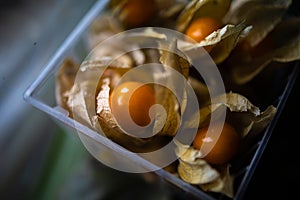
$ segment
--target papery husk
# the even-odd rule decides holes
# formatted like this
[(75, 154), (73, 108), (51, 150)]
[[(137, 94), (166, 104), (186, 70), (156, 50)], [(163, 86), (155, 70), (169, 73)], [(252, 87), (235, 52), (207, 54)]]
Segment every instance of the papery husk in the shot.
[(176, 30), (182, 32), (184, 32), (187, 28), (193, 19), (200, 17), (211, 17), (220, 20), (221, 22), (224, 15), (225, 15), (230, 7), (231, 3), (231, 0), (194, 0), (187, 4), (184, 10), (182, 11), (177, 20)]
[(101, 132), (106, 136), (116, 142), (122, 145), (131, 150), (132, 150), (136, 151), (138, 147), (140, 147), (146, 143), (148, 141), (137, 137), (133, 137), (129, 135), (124, 133), (120, 127), (115, 119), (110, 107), (109, 103), (110, 89), (111, 91), (113, 85), (112, 80), (112, 78), (116, 76), (117, 72), (117, 68), (112, 71), (113, 75), (110, 77), (102, 77), (99, 82), (100, 90), (97, 95), (96, 99), (97, 103), (97, 109), (96, 111), (99, 123), (101, 127)]
[(271, 122), (275, 115), (277, 110), (274, 106), (270, 105), (263, 111), (258, 115), (253, 114), (255, 113), (247, 112), (246, 113), (240, 112), (234, 112), (228, 113), (228, 120), (231, 124), (235, 124), (234, 126), (235, 128), (241, 136), (243, 139), (247, 136), (249, 136), (253, 138), (257, 137), (269, 124)]
[(87, 40), (88, 38), (88, 44), (90, 48), (91, 48), (95, 47), (98, 43), (103, 41), (108, 38), (123, 31), (124, 31), (124, 29), (120, 23), (112, 16), (110, 12), (105, 12), (107, 13), (103, 13), (96, 18), (92, 23), (89, 30)]
[(166, 112), (164, 113), (157, 113), (154, 125), (154, 132), (158, 135), (175, 136), (177, 132), (180, 125), (180, 120), (179, 105), (175, 96), (170, 90), (164, 87), (155, 86), (155, 95), (156, 103), (160, 105), (164, 108)]
[(231, 80), (237, 84), (244, 84), (250, 81), (258, 75), (263, 70), (267, 67), (271, 67), (273, 62), (280, 62), (285, 63), (295, 61), (300, 59), (300, 18), (288, 18), (280, 23), (268, 36), (273, 42), (273, 47), (269, 51), (263, 52), (259, 55), (252, 57), (249, 52), (254, 50), (248, 49), (233, 53), (228, 60), (228, 62), (230, 69)]
[[(159, 41), (166, 41), (168, 36), (163, 33), (158, 32), (152, 27), (145, 27), (147, 28), (143, 28), (142, 31), (139, 31), (139, 29), (135, 32), (131, 32), (126, 39), (128, 41), (134, 43), (142, 44), (142, 46), (149, 42), (150, 44), (149, 46), (153, 47)], [(146, 49), (148, 46), (146, 45)], [(156, 42), (155, 43), (155, 44), (152, 43)]]
[(180, 144), (179, 142), (176, 142), (177, 145), (176, 154), (179, 158), (178, 173), (180, 177), (180, 178), (189, 183), (194, 184), (204, 184), (209, 183), (216, 180), (218, 177), (219, 179), (220, 174), (217, 170), (211, 167), (206, 161), (202, 159), (202, 153), (198, 150), (194, 148), (187, 145)]
[(232, 198), (234, 194), (233, 187), (233, 183), (234, 179), (230, 174), (230, 170), (229, 172), (230, 166), (229, 164), (225, 164), (224, 166), (220, 166), (218, 167), (218, 171), (220, 174), (220, 176), (215, 180), (209, 183), (199, 185), (201, 189), (205, 191), (216, 192), (222, 193), (231, 198)]
[[(187, 127), (190, 125), (196, 125), (193, 123), (198, 123), (199, 128), (206, 126), (212, 121), (211, 116), (213, 112), (215, 117), (213, 120), (218, 122), (218, 116), (222, 115), (225, 107), (227, 110), (226, 121), (233, 126), (242, 139), (243, 144), (247, 144), (243, 141), (250, 136), (255, 137), (265, 129), (273, 118), (276, 113), (276, 108), (272, 105), (268, 107), (262, 113), (259, 108), (251, 103), (247, 98), (240, 94), (231, 92), (216, 97), (211, 101), (215, 104), (208, 104), (200, 109), (200, 121), (192, 121), (193, 117), (186, 123)], [(181, 178), (185, 181), (192, 184), (196, 184), (205, 191), (217, 192), (225, 194), (229, 197), (233, 197), (233, 178), (229, 172), (230, 165), (229, 163), (222, 165), (213, 166), (203, 160), (201, 151), (189, 145), (184, 145), (176, 142), (177, 146), (176, 153), (179, 158), (178, 172)], [(243, 151), (242, 147), (239, 151)]]
[(188, 2), (189, 1), (175, 0), (156, 0), (157, 11), (154, 18), (153, 19), (152, 23), (148, 26), (161, 27), (162, 27), (170, 29), (175, 29), (176, 19), (185, 7)]
[(283, 63), (295, 61), (300, 59), (300, 17), (290, 17), (290, 18), (283, 20), (273, 31), (270, 35), (271, 38), (273, 38), (273, 41), (276, 41), (276, 49), (273, 55), (274, 55), (272, 59), (273, 61), (280, 62), (285, 62)]
[[(109, 138), (130, 150), (134, 151), (143, 152), (157, 148), (168, 140), (167, 136), (172, 136), (176, 134), (180, 123), (180, 115), (178, 101), (173, 93), (165, 87), (158, 85), (153, 86), (155, 91), (156, 99), (156, 103), (162, 105), (167, 112), (166, 121), (162, 120), (159, 115), (155, 120), (156, 125), (153, 129), (154, 133), (157, 133), (156, 136), (149, 138), (138, 138), (125, 134), (116, 121), (109, 107), (109, 95), (122, 75), (133, 68), (123, 66), (121, 60), (114, 60), (107, 56), (98, 59), (91, 55), (83, 62), (81, 66), (75, 82), (69, 90), (64, 94), (67, 99), (67, 106), (73, 113), (77, 121), (105, 135)], [(176, 54), (171, 56), (164, 57), (160, 60), (166, 65), (171, 65), (171, 67), (181, 71), (181, 67), (186, 70), (189, 68), (181, 63), (185, 62), (179, 59), (183, 58), (176, 58)], [(139, 78), (143, 79), (144, 74), (137, 74)], [(167, 77), (168, 82), (172, 83), (172, 77)], [(176, 64), (175, 66), (173, 61), (174, 57)]]
[(117, 7), (115, 6), (119, 6), (125, 3), (127, 0), (110, 0), (108, 5), (110, 9), (113, 9)]
[[(101, 132), (106, 136), (121, 145), (132, 151), (140, 153), (145, 152), (152, 151), (160, 147), (170, 140), (165, 136), (170, 135), (170, 131), (175, 127), (177, 131), (177, 124), (173, 124), (173, 120), (174, 115), (168, 115), (169, 120), (167, 120), (168, 123), (163, 124), (164, 128), (160, 133), (154, 127), (153, 130), (147, 129), (147, 130), (157, 134), (155, 136), (147, 138), (141, 138), (132, 136), (125, 133), (121, 128), (114, 117), (114, 116), (109, 105), (109, 99), (110, 91), (112, 91), (116, 85), (117, 80), (115, 84), (113, 80), (117, 75), (118, 73), (122, 73), (120, 75), (121, 78), (123, 72), (121, 71), (118, 72), (119, 69), (113, 69), (112, 74), (108, 77), (104, 76), (100, 79), (99, 86), (100, 89), (96, 98), (97, 102), (97, 115), (99, 123), (101, 127)], [(160, 94), (161, 96), (165, 94), (165, 89), (161, 87), (157, 86), (155, 89), (155, 95)], [(173, 102), (169, 100), (170, 105), (176, 106), (171, 103)], [(162, 103), (158, 100), (155, 102), (160, 104)], [(160, 120), (157, 118), (154, 120)], [(176, 120), (177, 123), (177, 117)], [(149, 127), (152, 128), (152, 126)]]
[(164, 19), (171, 19), (177, 17), (182, 11), (185, 7), (186, 6), (186, 2), (177, 1), (179, 2), (174, 1), (174, 3), (166, 5), (166, 6), (161, 8), (160, 11), (160, 17)]
[(74, 83), (79, 66), (74, 60), (70, 58), (66, 58), (63, 62), (58, 70), (56, 77), (55, 90), (55, 96), (57, 104), (67, 111), (68, 111), (69, 116), (72, 117), (72, 110), (68, 105), (67, 100), (68, 102), (68, 99), (65, 94), (65, 93), (71, 89), (74, 84)]
[[(172, 68), (176, 70), (186, 78), (188, 78), (189, 74), (190, 63), (187, 60), (182, 53), (178, 50), (177, 45), (177, 40), (173, 40), (169, 45), (169, 47), (164, 47), (164, 45), (166, 45), (161, 43), (160, 48), (161, 57), (160, 58), (160, 62), (165, 66), (171, 67)], [(173, 80), (171, 81), (175, 81), (177, 80)]]
[(197, 185), (205, 191), (216, 192), (223, 193), (229, 197), (233, 197), (233, 178), (229, 172), (230, 165), (228, 164), (213, 167), (203, 159), (202, 160), (202, 155), (201, 151), (187, 145), (180, 144), (179, 142), (176, 142), (177, 146), (176, 153), (179, 158), (179, 162), (177, 171), (181, 179), (191, 184)]
[(225, 19), (227, 23), (231, 23), (236, 24), (242, 22), (240, 21), (245, 21), (246, 25), (250, 25), (253, 27), (251, 32), (249, 34), (246, 39), (250, 45), (253, 47), (260, 43), (268, 34), (270, 32), (281, 22), (283, 16), (291, 4), (293, 0), (276, 0), (272, 1), (266, 0), (258, 0), (254, 1), (244, 0), (240, 0), (238, 1), (234, 1), (230, 10), (227, 14), (226, 19)]
[[(250, 31), (252, 27), (251, 26), (247, 26), (243, 23), (241, 23), (236, 26), (228, 25), (221, 29), (219, 34), (214, 35), (212, 34), (207, 37), (206, 37), (204, 41), (200, 42), (200, 45), (206, 46), (210, 46), (213, 45), (212, 49), (209, 53), (212, 58), (216, 64), (219, 64), (223, 62), (230, 54), (235, 47), (241, 37), (245, 37)], [(226, 30), (223, 36), (222, 32), (223, 28), (224, 29)], [(215, 43), (215, 45), (213, 44), (211, 43)]]
[(149, 48), (145, 48), (147, 49), (143, 49), (143, 50), (145, 57), (145, 63), (159, 63), (160, 55), (159, 50), (152, 48), (153, 49)]
[[(166, 44), (160, 44), (160, 62), (166, 67), (162, 73), (164, 73), (166, 77), (166, 83), (165, 87), (155, 87), (155, 91), (156, 99), (157, 103), (164, 107), (167, 116), (160, 116), (159, 114), (154, 126), (154, 128), (156, 131), (161, 129), (158, 134), (161, 135), (165, 135), (172, 136), (176, 135), (178, 129), (180, 125), (180, 114), (183, 110), (186, 104), (186, 100), (184, 97), (185, 93), (184, 89), (184, 82), (181, 84), (177, 81), (183, 81), (181, 80), (175, 80), (175, 77), (170, 77), (170, 74), (168, 72), (168, 67), (176, 70), (186, 78), (188, 77), (189, 73), (189, 68), (190, 66), (186, 59), (177, 54), (178, 51), (177, 46), (177, 41), (175, 40), (168, 46), (163, 46)], [(170, 90), (171, 86), (175, 86), (175, 84), (180, 84), (182, 87), (180, 91), (176, 91), (178, 96), (182, 97), (182, 102), (178, 102), (178, 100), (173, 92), (175, 92)], [(165, 118), (167, 120), (161, 120)]]
[(197, 79), (190, 76), (188, 79), (188, 81), (191, 86), (195, 92), (199, 105), (199, 107), (201, 107), (205, 105), (205, 103), (206, 103), (210, 100), (210, 96), (209, 91), (207, 85), (206, 85), (202, 82)]
[(107, 66), (107, 61), (86, 61), (82, 64), (80, 73), (77, 78), (77, 80), (71, 89), (66, 95), (68, 98), (68, 106), (72, 109), (75, 120), (87, 126), (124, 147), (134, 152), (147, 152), (158, 148), (165, 143), (167, 139), (159, 136), (148, 138), (140, 138), (131, 136), (123, 132), (112, 114), (109, 103), (109, 99), (110, 91), (118, 84), (121, 77), (131, 69), (129, 68), (123, 68)]
[(110, 42), (101, 43), (90, 52), (89, 59), (92, 60), (103, 59), (112, 60), (119, 63), (118, 67), (126, 68), (130, 68), (139, 65), (143, 64), (145, 61), (145, 56), (142, 50), (138, 49), (133, 45), (130, 47), (126, 44), (121, 41), (117, 40), (110, 40)]
[(95, 81), (91, 81), (85, 80), (87, 81), (83, 81), (78, 84), (74, 84), (73, 87), (64, 94), (67, 98), (68, 99), (67, 104), (69, 108), (72, 112), (72, 117), (77, 121), (91, 128), (95, 128), (97, 125), (95, 118), (95, 104), (94, 106), (95, 101), (94, 99), (95, 89), (97, 86), (97, 82)]
[[(186, 1), (176, 0), (155, 0), (155, 8), (156, 10), (151, 19), (144, 24), (139, 25), (139, 27), (142, 26), (154, 26), (163, 27), (174, 28), (174, 18), (178, 16), (179, 14), (184, 8), (187, 3)], [(117, 1), (113, 0), (113, 1), (110, 5), (110, 10), (112, 11), (111, 15), (116, 19), (118, 19), (121, 23), (122, 21), (122, 26), (126, 29), (134, 28), (136, 26), (129, 26), (131, 25), (125, 23), (124, 19), (125, 15), (122, 11), (123, 11), (124, 7), (128, 0), (123, 0)], [(145, 7), (144, 9), (149, 9)]]
[(252, 104), (249, 99), (244, 96), (240, 94), (230, 92), (226, 94), (226, 102), (224, 103), (220, 102), (219, 104), (216, 104), (214, 109), (216, 113), (220, 108), (217, 108), (221, 106), (226, 106), (227, 110), (226, 119), (231, 125), (233, 125), (239, 135), (243, 138), (249, 135), (256, 136), (262, 132), (268, 125), (271, 121), (275, 115), (277, 108), (272, 105), (268, 106), (264, 111), (260, 111), (258, 107)]
[[(122, 64), (122, 67), (132, 67), (138, 65), (143, 64), (145, 60), (145, 56), (141, 50), (135, 47), (137, 46), (130, 43), (130, 45), (118, 37), (114, 37), (115, 36), (125, 30), (119, 22), (109, 13), (101, 14), (96, 20), (94, 20), (90, 28), (87, 39), (88, 39), (88, 49), (92, 50), (89, 55), (89, 59), (91, 60), (108, 58), (109, 59), (117, 61)], [(106, 40), (113, 37), (115, 39)]]
[(215, 31), (206, 37), (205, 39), (198, 43), (187, 43), (189, 42), (184, 43), (180, 46), (180, 50), (187, 52), (192, 50), (196, 50), (197, 48), (210, 47), (211, 49), (209, 52), (209, 54), (212, 58), (216, 64), (219, 64), (225, 60), (230, 54), (235, 47), (241, 37), (246, 37), (251, 29), (251, 26), (246, 26), (243, 22), (237, 25), (229, 24), (228, 24), (221, 28)]
[(82, 63), (72, 78), (74, 78), (72, 87), (64, 92), (64, 96), (67, 100), (67, 106), (71, 112), (73, 118), (79, 122), (84, 124), (90, 128), (97, 129), (98, 124), (97, 121), (95, 103), (95, 96), (97, 92), (98, 84), (99, 79), (104, 70), (108, 63), (112, 62), (108, 60), (104, 59), (103, 60), (87, 61), (87, 60)]
[(239, 135), (243, 138), (247, 136), (248, 134), (255, 135), (259, 134), (270, 122), (273, 118), (276, 113), (276, 108), (271, 105), (262, 112), (258, 107), (254, 105), (244, 96), (240, 94), (231, 92), (224, 94), (226, 96), (221, 95), (216, 97), (211, 101), (215, 104), (209, 104), (205, 106), (200, 109), (200, 121), (190, 120), (188, 122), (187, 127), (193, 126), (198, 123), (199, 128), (206, 126), (209, 124), (212, 113), (214, 113), (215, 119), (213, 120), (218, 120), (218, 116), (223, 116), (224, 106), (227, 110), (226, 115), (226, 119), (237, 131)]

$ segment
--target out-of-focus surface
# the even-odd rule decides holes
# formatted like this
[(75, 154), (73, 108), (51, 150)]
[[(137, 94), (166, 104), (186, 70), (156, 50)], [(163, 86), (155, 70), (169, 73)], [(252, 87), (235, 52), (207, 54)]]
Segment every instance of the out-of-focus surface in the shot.
[[(63, 152), (73, 148), (74, 153), (81, 152), (86, 152), (82, 147), (81, 151), (76, 147), (81, 147), (75, 137), (66, 136), (56, 124), (43, 113), (39, 112), (23, 100), (23, 93), (30, 83), (35, 79), (49, 59), (57, 49), (61, 43), (75, 26), (95, 0), (78, 1), (64, 0), (46, 0), (42, 1), (32, 0), (19, 0), (5, 1), (1, 0), (0, 5), (0, 109), (1, 114), (0, 127), (0, 198), (4, 196), (10, 199), (32, 197), (41, 197), (46, 196), (50, 199), (53, 192), (58, 188), (52, 187), (55, 185), (54, 174), (58, 174), (60, 178), (55, 180), (63, 180), (65, 172), (72, 169), (73, 164), (76, 159), (73, 152)], [(57, 167), (59, 162), (63, 162), (65, 167)], [(64, 156), (59, 157), (61, 152)]]
[[(139, 199), (181, 199), (187, 196), (172, 195), (161, 185), (146, 183), (141, 177), (114, 171), (96, 162), (86, 151), (77, 137), (66, 133), (51, 119), (45, 114), (28, 105), (23, 99), (23, 93), (32, 81), (36, 78), (55, 51), (89, 8), (96, 0), (46, 0), (42, 1), (34, 0), (16, 0), (12, 1), (0, 1), (0, 116), (0, 199), (108, 199), (130, 199), (134, 196)], [(286, 199), (292, 194), (297, 195), (297, 181), (299, 177), (299, 165), (297, 160), (298, 144), (297, 140), (298, 128), (299, 98), (298, 94), (300, 83), (298, 78), (268, 145), (246, 193), (245, 199), (255, 199), (273, 196)], [(298, 13), (299, 1), (294, 1), (295, 7), (294, 11)]]

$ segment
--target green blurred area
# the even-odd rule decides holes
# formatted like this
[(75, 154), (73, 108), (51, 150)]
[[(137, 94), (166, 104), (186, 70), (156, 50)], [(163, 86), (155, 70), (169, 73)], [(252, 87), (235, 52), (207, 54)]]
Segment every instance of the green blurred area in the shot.
[(61, 129), (58, 129), (56, 133), (53, 137), (45, 156), (47, 159), (44, 161), (41, 172), (35, 184), (35, 189), (29, 195), (30, 199), (56, 199), (61, 187), (65, 184), (66, 180), (70, 175), (76, 168), (87, 156), (86, 151), (80, 142), (76, 138), (72, 137)]

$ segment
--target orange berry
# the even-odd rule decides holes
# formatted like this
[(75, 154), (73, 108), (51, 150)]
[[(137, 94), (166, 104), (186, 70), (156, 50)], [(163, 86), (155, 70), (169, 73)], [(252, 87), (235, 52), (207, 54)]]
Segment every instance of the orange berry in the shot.
[[(140, 82), (124, 82), (117, 86), (112, 92), (110, 96), (110, 104), (112, 112), (114, 116), (121, 128), (128, 132), (138, 131), (132, 126), (130, 118), (135, 124), (141, 126), (146, 126), (150, 124), (151, 120), (149, 114), (149, 110), (151, 106), (155, 104), (155, 95), (153, 89), (148, 85), (144, 84)], [(128, 117), (128, 110), (130, 115)]]
[[(221, 127), (221, 124), (217, 123), (211, 129), (211, 136), (207, 136), (208, 128), (209, 127), (206, 127), (199, 129), (194, 139), (193, 144), (194, 148), (199, 149), (202, 147), (203, 153), (207, 153), (207, 155), (202, 159), (205, 159), (208, 163), (215, 164), (223, 164), (231, 160), (236, 154), (239, 147), (240, 139), (240, 138), (236, 131), (232, 126), (225, 122), (223, 127)], [(215, 142), (215, 144), (210, 151), (211, 152), (207, 152), (207, 145), (212, 144), (210, 143)], [(220, 134), (219, 135), (216, 131), (217, 129), (222, 130)]]
[(144, 25), (146, 25), (149, 21), (153, 19), (157, 10), (156, 8), (156, 4), (155, 0), (127, 0), (120, 14), (120, 18), (127, 26), (132, 27), (138, 27)]
[(218, 29), (222, 26), (221, 22), (213, 18), (207, 17), (201, 17), (191, 22), (185, 33), (185, 34), (193, 39), (198, 42), (202, 41), (203, 40), (210, 34)]

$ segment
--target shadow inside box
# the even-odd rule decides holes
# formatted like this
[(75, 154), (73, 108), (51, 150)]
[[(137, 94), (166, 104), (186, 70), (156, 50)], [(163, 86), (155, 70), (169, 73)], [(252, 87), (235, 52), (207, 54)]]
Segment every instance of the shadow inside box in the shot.
[(245, 199), (269, 198), (274, 197), (277, 199), (290, 199), (298, 194), (298, 181), (300, 177), (299, 172), (300, 165), (297, 160), (298, 144), (297, 136), (299, 127), (299, 118), (297, 117), (300, 112), (300, 97), (299, 93), (300, 89), (300, 78), (298, 76), (290, 95), (287, 100), (286, 104), (270, 138), (269, 142), (251, 181), (245, 195)]

